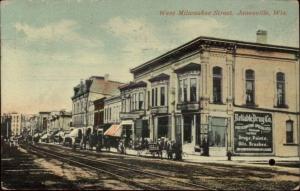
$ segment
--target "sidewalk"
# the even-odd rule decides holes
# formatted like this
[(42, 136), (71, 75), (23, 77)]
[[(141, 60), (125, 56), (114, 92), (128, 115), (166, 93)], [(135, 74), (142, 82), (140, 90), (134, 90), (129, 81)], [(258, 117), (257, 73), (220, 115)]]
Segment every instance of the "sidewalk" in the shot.
[[(299, 157), (287, 157), (267, 156), (240, 156), (232, 156), (231, 161), (228, 161), (227, 156), (202, 156), (195, 154), (184, 154), (183, 159), (184, 161), (189, 162), (205, 162), (209, 163), (214, 162), (214, 163), (218, 162), (222, 163), (227, 162), (233, 163), (231, 162), (244, 163), (242, 162), (249, 163), (268, 163), (270, 159), (274, 159), (277, 162), (299, 162)], [(138, 156), (138, 151), (131, 149), (126, 149), (126, 154), (129, 155), (133, 155)], [(152, 156), (148, 153), (142, 152), (139, 156)], [(111, 152), (117, 153), (117, 149), (113, 148), (111, 148)], [(167, 157), (164, 152), (164, 158), (168, 158)]]

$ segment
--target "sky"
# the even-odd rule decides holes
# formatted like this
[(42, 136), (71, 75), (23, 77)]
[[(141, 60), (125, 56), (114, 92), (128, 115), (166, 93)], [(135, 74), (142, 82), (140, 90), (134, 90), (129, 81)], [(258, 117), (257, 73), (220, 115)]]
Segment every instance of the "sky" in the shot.
[[(107, 73), (110, 79), (115, 81), (128, 82), (133, 79), (129, 69), (144, 63), (199, 36), (206, 36), (254, 42), (256, 41), (256, 33), (258, 29), (268, 30), (268, 43), (270, 44), (299, 47), (299, 14), (297, 1), (269, 0), (225, 0), (221, 1), (217, 0), (107, 0), (7, 0), (1, 2), (1, 113), (10, 112), (33, 114), (40, 111), (71, 110), (73, 89), (82, 79), (86, 79), (93, 75), (102, 76)], [(177, 14), (179, 10), (214, 12), (215, 11), (232, 12), (232, 15), (191, 15), (185, 16)], [(246, 16), (238, 15), (239, 11), (268, 11), (270, 15), (250, 15)], [(175, 12), (175, 15), (164, 16), (161, 12)], [(275, 10), (279, 11), (282, 15), (274, 15)]]

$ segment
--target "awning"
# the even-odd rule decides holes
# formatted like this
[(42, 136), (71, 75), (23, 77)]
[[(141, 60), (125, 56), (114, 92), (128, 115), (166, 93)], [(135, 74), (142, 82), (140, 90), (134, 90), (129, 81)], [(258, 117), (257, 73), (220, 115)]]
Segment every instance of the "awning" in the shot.
[(41, 136), (39, 135), (41, 134), (38, 133), (34, 134), (34, 138)]
[(112, 125), (111, 126), (111, 127), (105, 131), (104, 135), (109, 136), (117, 137), (121, 137), (122, 131), (122, 126), (118, 124), (114, 124)]

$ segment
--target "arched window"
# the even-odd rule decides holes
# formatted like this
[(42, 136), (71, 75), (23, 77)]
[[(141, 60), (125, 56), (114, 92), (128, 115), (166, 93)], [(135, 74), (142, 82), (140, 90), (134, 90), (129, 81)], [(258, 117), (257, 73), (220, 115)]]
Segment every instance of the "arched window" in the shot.
[(253, 70), (246, 70), (245, 74), (246, 78), (246, 104), (249, 105), (254, 105), (255, 103), (255, 74)]
[(221, 103), (222, 101), (222, 68), (220, 67), (213, 67), (213, 102), (216, 103)]
[(280, 72), (278, 72), (276, 76), (277, 90), (277, 106), (279, 106), (280, 107), (285, 106), (285, 77), (284, 73)]
[(288, 120), (287, 122), (286, 120), (286, 143), (293, 143), (293, 122), (292, 120)]

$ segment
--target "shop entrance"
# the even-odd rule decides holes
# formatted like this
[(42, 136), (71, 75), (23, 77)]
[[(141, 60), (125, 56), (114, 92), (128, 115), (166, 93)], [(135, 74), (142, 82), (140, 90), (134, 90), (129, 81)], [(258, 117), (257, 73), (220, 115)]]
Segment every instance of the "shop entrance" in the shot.
[(217, 117), (213, 117), (212, 116), (208, 134), (209, 135), (208, 139), (209, 147), (209, 154), (212, 156), (226, 156), (226, 148), (227, 132), (226, 134), (227, 128), (227, 119), (225, 118)]
[(185, 115), (183, 121), (184, 119), (183, 135), (183, 142), (184, 144), (188, 144), (192, 142), (192, 129), (194, 118), (194, 116), (192, 115), (187, 115), (186, 117)]
[(123, 129), (121, 138), (122, 137), (125, 138), (125, 146), (128, 147), (131, 145), (129, 144), (133, 141), (132, 137), (133, 139), (132, 129), (132, 125), (122, 125)]
[(168, 137), (168, 133), (169, 117), (167, 116), (165, 117), (158, 117), (158, 123), (157, 136), (158, 134), (157, 138), (162, 138), (162, 137), (166, 138)]

